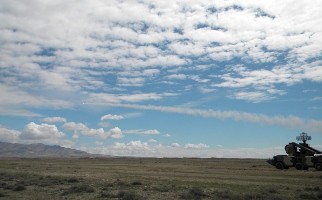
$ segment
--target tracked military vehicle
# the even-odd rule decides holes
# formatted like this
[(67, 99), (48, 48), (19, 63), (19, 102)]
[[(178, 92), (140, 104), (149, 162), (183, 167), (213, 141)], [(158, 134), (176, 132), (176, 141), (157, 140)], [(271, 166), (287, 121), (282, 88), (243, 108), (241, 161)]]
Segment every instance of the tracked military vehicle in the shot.
[(302, 143), (298, 143), (292, 142), (286, 145), (285, 148), (287, 155), (277, 155), (275, 156), (271, 159), (267, 161), (270, 164), (274, 166), (278, 169), (287, 169), (290, 167), (294, 167), (298, 170), (306, 170), (310, 168), (314, 168), (317, 170), (322, 170), (322, 152), (316, 149), (311, 147), (307, 144), (307, 140), (311, 140), (311, 136), (309, 136), (305, 133), (303, 132), (296, 138), (298, 141), (302, 141)]

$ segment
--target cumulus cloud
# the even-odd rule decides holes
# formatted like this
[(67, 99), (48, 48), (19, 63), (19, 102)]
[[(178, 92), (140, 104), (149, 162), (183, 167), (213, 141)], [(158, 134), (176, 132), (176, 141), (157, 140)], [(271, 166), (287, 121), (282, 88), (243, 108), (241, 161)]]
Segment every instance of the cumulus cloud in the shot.
[(255, 148), (216, 148), (212, 148), (207, 145), (203, 144), (192, 144), (181, 145), (177, 143), (174, 143), (170, 146), (165, 146), (155, 143), (146, 143), (139, 140), (137, 141), (131, 141), (127, 143), (115, 143), (111, 145), (107, 146), (103, 146), (88, 148), (86, 150), (92, 153), (96, 153), (105, 154), (116, 156), (127, 156), (150, 157), (196, 157), (211, 158), (209, 157), (226, 158), (270, 158), (275, 155), (285, 153), (284, 147)]
[(35, 140), (54, 139), (61, 138), (65, 136), (65, 134), (64, 133), (59, 131), (57, 127), (54, 125), (44, 124), (37, 124), (33, 122), (29, 122), (31, 123), (27, 124), (22, 132), (21, 137), (22, 139), (31, 140)]
[[(43, 2), (39, 1), (25, 2), (21, 0), (13, 6), (11, 0), (4, 0), (0, 11), (2, 23), (0, 29), (2, 47), (0, 51), (1, 84), (8, 89), (0, 88), (1, 93), (7, 92), (10, 96), (2, 94), (1, 105), (27, 105), (71, 108), (72, 103), (63, 98), (62, 92), (71, 92), (87, 94), (84, 98), (115, 101), (128, 101), (137, 102), (145, 100), (159, 100), (165, 96), (151, 93), (136, 95), (127, 94), (117, 95), (106, 93), (116, 86), (120, 89), (137, 87), (141, 88), (147, 84), (157, 84), (184, 80), (192, 77), (182, 72), (174, 72), (163, 70), (181, 67), (187, 70), (187, 66), (208, 66), (212, 63), (220, 63), (224, 61), (232, 61), (237, 58), (247, 63), (270, 63), (277, 67), (258, 66), (261, 69), (248, 67), (243, 72), (227, 73), (226, 66), (216, 72), (220, 80), (194, 79), (198, 82), (211, 82), (218, 87), (248, 87), (257, 84), (274, 86), (278, 84), (296, 84), (304, 80), (321, 82), (321, 64), (314, 62), (321, 54), (322, 31), (320, 27), (322, 16), (318, 8), (322, 7), (321, 2), (278, 2), (272, 3), (253, 1), (242, 2), (238, 1), (173, 1), (171, 5), (158, 1), (140, 1), (120, 2), (116, 0), (105, 1), (83, 2), (76, 5), (72, 2), (56, 0), (54, 5), (51, 1)], [(26, 88), (34, 88), (49, 92), (33, 93)], [(199, 74), (200, 70), (194, 67), (190, 74)], [(58, 99), (52, 99), (48, 93), (55, 93)], [(210, 91), (201, 87), (203, 94)], [(236, 99), (247, 100), (236, 95)], [(292, 67), (284, 63), (294, 63)], [(282, 55), (284, 60), (277, 60)], [(298, 77), (304, 73), (303, 79)], [(19, 96), (23, 98), (13, 98)]]
[(180, 147), (182, 146), (178, 143), (173, 143), (172, 142), (171, 147)]
[[(11, 0), (2, 0), (0, 10), (0, 41), (1, 45), (0, 54), (0, 115), (11, 116), (44, 117), (34, 111), (44, 108), (55, 109), (68, 109), (84, 101), (88, 104), (113, 104), (122, 107), (199, 116), (281, 126), (312, 131), (322, 132), (321, 120), (304, 119), (296, 116), (274, 116), (236, 111), (205, 110), (166, 106), (150, 106), (133, 104), (156, 101), (163, 103), (169, 98), (193, 91), (196, 87), (200, 92), (196, 96), (189, 94), (189, 98), (197, 98), (215, 91), (228, 90), (226, 98), (258, 103), (279, 98), (287, 94), (288, 87), (308, 81), (319, 85), (322, 81), (322, 64), (320, 60), (322, 49), (322, 30), (321, 1), (313, 1), (309, 3), (305, 1), (275, 1), (271, 2), (257, 1), (210, 1), (198, 0), (165, 2), (157, 0), (109, 1), (98, 0), (78, 2), (61, 0), (49, 1), (29, 1), (17, 0), (14, 5)], [(64, 124), (65, 130), (74, 131), (73, 139), (77, 139), (81, 135), (96, 136), (102, 138), (114, 137), (119, 139), (124, 133), (117, 127), (107, 131), (102, 128), (92, 129), (81, 123)], [(21, 134), (32, 138), (40, 135), (46, 130), (59, 135), (60, 131), (51, 125), (34, 123), (27, 125)], [(44, 123), (67, 122), (63, 119), (45, 119)], [(156, 134), (157, 130), (136, 130), (137, 133)], [(105, 116), (105, 120), (116, 120), (116, 116)], [(316, 104), (319, 100), (317, 94), (312, 102)], [(244, 63), (236, 66), (236, 62)], [(110, 124), (100, 124), (105, 127)], [(9, 130), (4, 137), (8, 137)]]
[(112, 128), (109, 132), (108, 135), (113, 138), (122, 138), (123, 136), (123, 134), (120, 128), (116, 127)]
[(105, 131), (103, 128), (93, 129), (88, 128), (87, 126), (82, 123), (68, 122), (63, 125), (64, 130), (73, 131), (74, 135), (73, 137), (74, 139), (78, 139), (80, 133), (81, 134), (87, 136), (92, 136), (99, 137), (103, 139), (110, 138), (119, 138), (124, 137), (120, 128), (116, 127), (113, 128), (108, 131)]
[(26, 125), (22, 131), (11, 129), (5, 128), (7, 127), (0, 126), (0, 140), (3, 141), (14, 143), (24, 143), (28, 144), (33, 143), (41, 143), (49, 145), (62, 145), (60, 146), (71, 148), (74, 144), (75, 143), (71, 141), (66, 139), (64, 133), (58, 130), (58, 128), (54, 125), (45, 124), (45, 123), (41, 124), (37, 124), (33, 122), (31, 122)]
[(18, 131), (13, 129), (9, 129), (5, 127), (0, 125), (0, 140), (6, 142), (17, 142), (19, 139), (21, 135), (21, 132)]

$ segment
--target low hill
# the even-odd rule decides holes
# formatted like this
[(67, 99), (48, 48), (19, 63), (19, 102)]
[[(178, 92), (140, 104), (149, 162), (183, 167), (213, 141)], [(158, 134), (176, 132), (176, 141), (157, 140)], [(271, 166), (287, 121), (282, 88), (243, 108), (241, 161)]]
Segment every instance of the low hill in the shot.
[(69, 148), (67, 148), (56, 145), (50, 146), (52, 145), (46, 145), (38, 143), (36, 144), (22, 144), (14, 143), (0, 142), (0, 157), (91, 157), (96, 156), (98, 155), (93, 155), (86, 152)]

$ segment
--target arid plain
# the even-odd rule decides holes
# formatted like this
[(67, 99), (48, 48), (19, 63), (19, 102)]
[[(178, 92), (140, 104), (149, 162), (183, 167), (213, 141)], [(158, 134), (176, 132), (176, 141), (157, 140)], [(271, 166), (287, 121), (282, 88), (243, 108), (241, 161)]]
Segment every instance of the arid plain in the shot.
[(191, 158), (82, 158), (68, 159), (48, 158), (0, 158), (0, 199), (86, 199), (322, 199), (322, 172), (312, 169), (300, 171), (294, 169), (284, 170), (277, 170), (264, 160), (246, 159), (221, 159), (211, 158), (207, 159)]

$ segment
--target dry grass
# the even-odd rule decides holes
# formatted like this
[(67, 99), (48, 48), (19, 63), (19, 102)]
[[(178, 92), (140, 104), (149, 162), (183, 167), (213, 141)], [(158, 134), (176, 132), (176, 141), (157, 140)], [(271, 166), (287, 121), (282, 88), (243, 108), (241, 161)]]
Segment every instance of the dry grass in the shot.
[(303, 171), (298, 171), (294, 169), (284, 170), (278, 170), (269, 165), (263, 160), (241, 159), (173, 159), (165, 158), (161, 159), (151, 158), (116, 158), (82, 159), (35, 159), (1, 158), (0, 163), (0, 199), (109, 199), (309, 199), (319, 199), (322, 195), (319, 187), (322, 180), (322, 172), (313, 170)]

